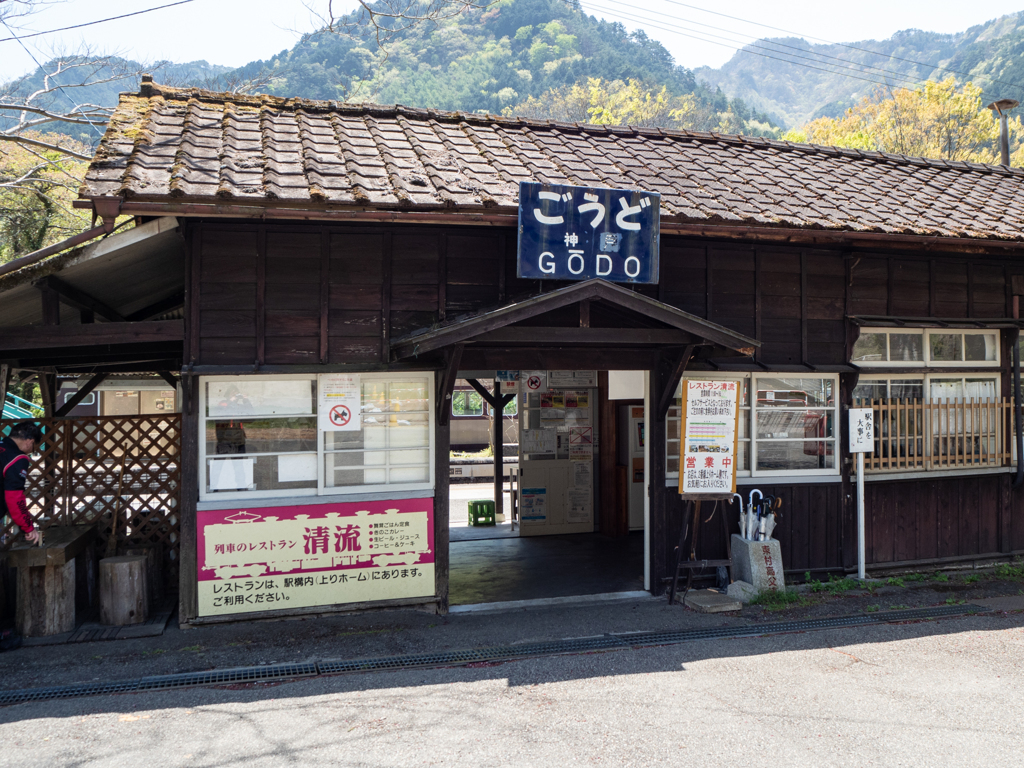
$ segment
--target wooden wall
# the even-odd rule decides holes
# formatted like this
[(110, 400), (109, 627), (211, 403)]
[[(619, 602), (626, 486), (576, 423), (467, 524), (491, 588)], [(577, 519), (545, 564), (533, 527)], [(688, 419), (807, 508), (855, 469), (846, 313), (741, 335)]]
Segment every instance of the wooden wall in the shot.
[[(389, 338), (565, 284), (526, 280), (516, 278), (516, 231), (490, 227), (352, 226), (209, 221), (185, 224), (190, 245), (189, 360), (198, 366), (385, 365)], [(998, 257), (904, 253), (741, 244), (662, 236), (661, 284), (633, 289), (763, 341), (756, 361), (767, 366), (834, 366), (846, 364), (856, 331), (845, 318), (858, 315), (959, 318), (1007, 317), (1010, 313), (1009, 276), (1024, 269)], [(953, 479), (869, 483), (870, 531), (869, 562), (883, 563), (1024, 549), (1024, 494), (1010, 494), (1008, 479), (976, 476)], [(847, 474), (842, 483), (764, 487), (784, 498), (785, 514), (776, 534), (782, 541), (788, 571), (839, 569), (852, 563), (849, 483)], [(653, 530), (665, 546), (655, 548), (655, 581), (665, 576), (684, 512), (677, 496), (662, 489), (655, 494)], [(719, 524), (704, 525), (702, 549), (711, 558), (724, 549)], [(1004, 392), (1008, 383), (1010, 333), (1003, 333)], [(844, 400), (856, 377), (844, 376)], [(557, 354), (548, 367), (559, 367)]]

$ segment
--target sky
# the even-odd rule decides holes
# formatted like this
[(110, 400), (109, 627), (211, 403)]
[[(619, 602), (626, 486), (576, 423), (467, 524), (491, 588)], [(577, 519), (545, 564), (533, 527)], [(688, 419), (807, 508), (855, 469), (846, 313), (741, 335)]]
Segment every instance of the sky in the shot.
[[(984, 0), (967, 4), (961, 0), (859, 0), (855, 5), (817, 0), (732, 0), (728, 4), (703, 0), (645, 0), (641, 3), (624, 0), (581, 0), (587, 13), (623, 23), (630, 29), (644, 29), (649, 36), (662, 42), (680, 64), (689, 68), (722, 66), (733, 54), (738, 44), (764, 36), (786, 36), (758, 24), (786, 29), (813, 42), (852, 42), (887, 38), (899, 30), (917, 28), (946, 33), (958, 32), (1001, 15), (1024, 10), (1024, 0)], [(79, 29), (24, 39), (28, 52), (16, 40), (0, 40), (0, 81), (6, 81), (33, 69), (32, 56), (43, 62), (56, 48), (74, 49), (84, 42), (101, 51), (148, 62), (166, 59), (181, 62), (203, 59), (213, 64), (235, 66), (270, 56), (292, 46), (303, 33), (315, 27), (308, 5), (323, 10), (328, 0), (195, 0), (188, 3)], [(43, 32), (164, 5), (176, 0), (48, 0), (39, 13), (21, 22), (15, 33)], [(352, 8), (356, 0), (334, 0), (334, 10)], [(0, 38), (11, 37), (0, 25)], [(725, 13), (737, 18), (726, 18), (712, 12)], [(712, 40), (709, 34), (729, 38)]]

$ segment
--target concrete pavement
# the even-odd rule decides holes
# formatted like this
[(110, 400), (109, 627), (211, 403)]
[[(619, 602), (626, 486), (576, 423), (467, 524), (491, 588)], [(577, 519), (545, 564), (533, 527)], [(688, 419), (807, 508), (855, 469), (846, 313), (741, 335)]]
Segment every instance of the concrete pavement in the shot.
[[(992, 766), (1015, 764), (1021, 755), (1019, 713), (1024, 687), (1024, 614), (994, 614), (906, 625), (887, 625), (518, 661), (494, 666), (342, 676), (271, 685), (232, 686), (36, 703), (0, 708), (0, 765), (23, 766), (230, 766), (331, 765), (346, 766), (491, 765), (538, 766), (562, 765), (643, 766), (678, 764), (741, 766), (770, 763), (789, 766), (939, 765)], [(528, 626), (542, 618), (518, 613)]]

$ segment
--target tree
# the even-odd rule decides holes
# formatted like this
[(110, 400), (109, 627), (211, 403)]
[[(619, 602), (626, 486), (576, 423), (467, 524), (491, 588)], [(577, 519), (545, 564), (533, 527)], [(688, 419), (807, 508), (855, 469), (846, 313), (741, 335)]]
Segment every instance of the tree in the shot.
[(437, 24), (442, 21), (453, 18), (468, 10), (485, 8), (501, 0), (378, 0), (374, 3), (367, 0), (357, 0), (358, 6), (353, 12), (338, 16), (334, 10), (334, 0), (328, 0), (326, 11), (322, 13), (317, 11), (307, 2), (306, 7), (323, 30), (361, 40), (373, 39), (377, 47), (383, 54), (381, 64), (387, 57), (387, 48), (390, 43), (412, 27), (425, 23)]
[[(878, 89), (840, 117), (823, 117), (812, 121), (801, 129), (784, 135), (788, 140), (872, 150), (905, 155), (994, 164), (999, 164), (999, 126), (989, 110), (984, 108), (981, 88), (969, 82), (960, 87), (952, 76), (940, 82), (930, 81), (915, 89)], [(1008, 122), (1011, 148), (1011, 165), (1024, 165), (1024, 131), (1019, 117), (1011, 116)]]

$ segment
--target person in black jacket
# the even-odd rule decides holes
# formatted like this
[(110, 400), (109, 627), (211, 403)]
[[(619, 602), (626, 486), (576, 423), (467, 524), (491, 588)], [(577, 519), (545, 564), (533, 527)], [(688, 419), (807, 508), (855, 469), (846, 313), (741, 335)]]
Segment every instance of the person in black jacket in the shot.
[(27, 541), (37, 543), (40, 539), (41, 533), (36, 529), (28, 512), (24, 490), (30, 464), (29, 454), (35, 451), (42, 439), (42, 432), (34, 422), (23, 422), (12, 427), (9, 435), (0, 440), (0, 469), (3, 479), (3, 502), (6, 512), (24, 533)]
[[(9, 435), (0, 440), (0, 473), (2, 471), (3, 493), (0, 497), (0, 512), (6, 512), (19, 527), (29, 543), (38, 543), (41, 539), (41, 532), (35, 528), (28, 510), (24, 491), (30, 464), (29, 454), (35, 451), (42, 439), (42, 433), (37, 424), (30, 422), (23, 422), (12, 427)], [(21, 645), (21, 637), (10, 630), (0, 629), (0, 651), (13, 650)]]

